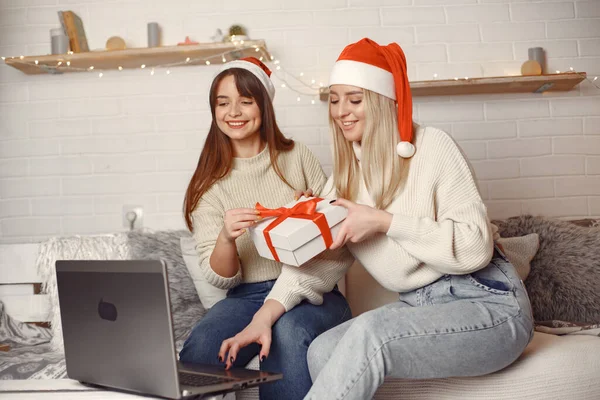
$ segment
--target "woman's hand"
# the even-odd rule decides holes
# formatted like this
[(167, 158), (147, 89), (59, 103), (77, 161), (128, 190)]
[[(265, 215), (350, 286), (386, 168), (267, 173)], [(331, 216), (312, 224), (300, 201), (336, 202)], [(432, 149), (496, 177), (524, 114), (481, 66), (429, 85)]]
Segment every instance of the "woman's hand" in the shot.
[(232, 338), (223, 341), (219, 353), (219, 360), (226, 363), (226, 369), (231, 368), (241, 348), (253, 343), (257, 343), (261, 345), (261, 349), (259, 353), (259, 358), (261, 363), (269, 354), (272, 336), (272, 326), (285, 312), (283, 305), (277, 301), (269, 298), (255, 314), (250, 324), (240, 332)]
[(226, 370), (230, 369), (235, 361), (240, 350), (244, 347), (252, 343), (257, 343), (262, 346), (259, 355), (261, 361), (268, 357), (272, 338), (272, 332), (271, 325), (267, 320), (254, 317), (250, 324), (235, 336), (223, 341), (219, 352), (219, 361), (226, 361)]
[(309, 189), (305, 191), (297, 190), (294, 193), (294, 200), (298, 200), (301, 196), (308, 198), (313, 196), (313, 190), (311, 189)]
[(392, 220), (392, 214), (385, 211), (373, 208), (369, 206), (357, 204), (345, 199), (337, 199), (331, 204), (345, 207), (348, 211), (348, 215), (342, 223), (335, 240), (330, 247), (331, 250), (341, 247), (349, 241), (353, 243), (359, 242), (371, 236), (376, 233), (388, 231)]
[(229, 210), (225, 213), (224, 220), (224, 224), (220, 235), (229, 242), (233, 242), (246, 231), (247, 228), (254, 225), (258, 220), (262, 219), (257, 210), (249, 208), (238, 208)]

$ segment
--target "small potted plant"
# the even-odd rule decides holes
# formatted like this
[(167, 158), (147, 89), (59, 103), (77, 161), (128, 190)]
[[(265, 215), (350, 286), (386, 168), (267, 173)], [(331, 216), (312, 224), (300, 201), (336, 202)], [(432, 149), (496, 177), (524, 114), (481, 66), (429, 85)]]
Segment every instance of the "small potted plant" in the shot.
[(236, 24), (234, 24), (229, 27), (228, 35), (224, 37), (224, 41), (235, 41), (248, 40), (248, 36), (247, 35), (246, 30), (243, 26)]

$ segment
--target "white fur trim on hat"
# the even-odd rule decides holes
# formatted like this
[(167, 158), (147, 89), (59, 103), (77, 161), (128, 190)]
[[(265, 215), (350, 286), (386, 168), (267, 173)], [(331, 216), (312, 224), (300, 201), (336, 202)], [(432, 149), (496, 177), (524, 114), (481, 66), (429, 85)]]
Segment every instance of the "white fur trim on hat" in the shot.
[(329, 85), (342, 84), (355, 86), (372, 91), (392, 99), (396, 100), (394, 77), (392, 73), (373, 65), (361, 62), (348, 60), (340, 60), (335, 63), (331, 73)]
[(255, 75), (261, 82), (265, 88), (272, 102), (274, 98), (275, 92), (275, 88), (269, 76), (258, 66), (248, 61), (240, 60), (235, 60), (224, 64), (223, 65), (220, 70), (219, 73), (228, 69), (235, 68), (239, 68), (247, 70)]
[(397, 148), (396, 149), (399, 156), (404, 158), (408, 158), (412, 157), (415, 153), (415, 146), (411, 143), (406, 141), (402, 141), (397, 144)]

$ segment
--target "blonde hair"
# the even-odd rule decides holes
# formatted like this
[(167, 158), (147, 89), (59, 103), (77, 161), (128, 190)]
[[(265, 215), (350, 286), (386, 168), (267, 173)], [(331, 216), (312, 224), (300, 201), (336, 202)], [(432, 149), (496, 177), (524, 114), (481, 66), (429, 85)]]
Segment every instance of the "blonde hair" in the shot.
[[(396, 154), (396, 147), (399, 140), (399, 135), (397, 127), (397, 106), (394, 100), (371, 91), (364, 89), (365, 127), (361, 142), (361, 160), (363, 180), (376, 208), (385, 209), (394, 199), (402, 185), (408, 163)], [(341, 128), (337, 125), (330, 113), (329, 118), (330, 129), (333, 134), (334, 163), (333, 176), (333, 183), (338, 196), (355, 202), (358, 194), (360, 181), (358, 161), (353, 151), (352, 144), (344, 138)]]

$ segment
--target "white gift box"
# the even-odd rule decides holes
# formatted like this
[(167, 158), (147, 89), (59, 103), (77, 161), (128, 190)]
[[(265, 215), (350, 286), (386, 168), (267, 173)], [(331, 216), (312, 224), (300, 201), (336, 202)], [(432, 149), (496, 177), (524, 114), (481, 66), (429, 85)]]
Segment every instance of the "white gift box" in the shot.
[[(297, 218), (289, 217), (268, 232), (272, 243), (280, 262), (290, 265), (299, 266), (327, 249), (320, 230), (316, 223), (309, 219)], [(331, 232), (332, 240), (334, 241), (342, 221), (346, 218), (348, 211), (345, 207), (331, 205), (328, 200), (323, 200), (317, 203), (316, 212), (324, 215)], [(274, 260), (275, 258), (267, 244), (264, 231), (277, 217), (269, 217), (250, 228), (249, 232), (260, 256)], [(309, 199), (303, 197), (283, 207), (290, 208)]]

